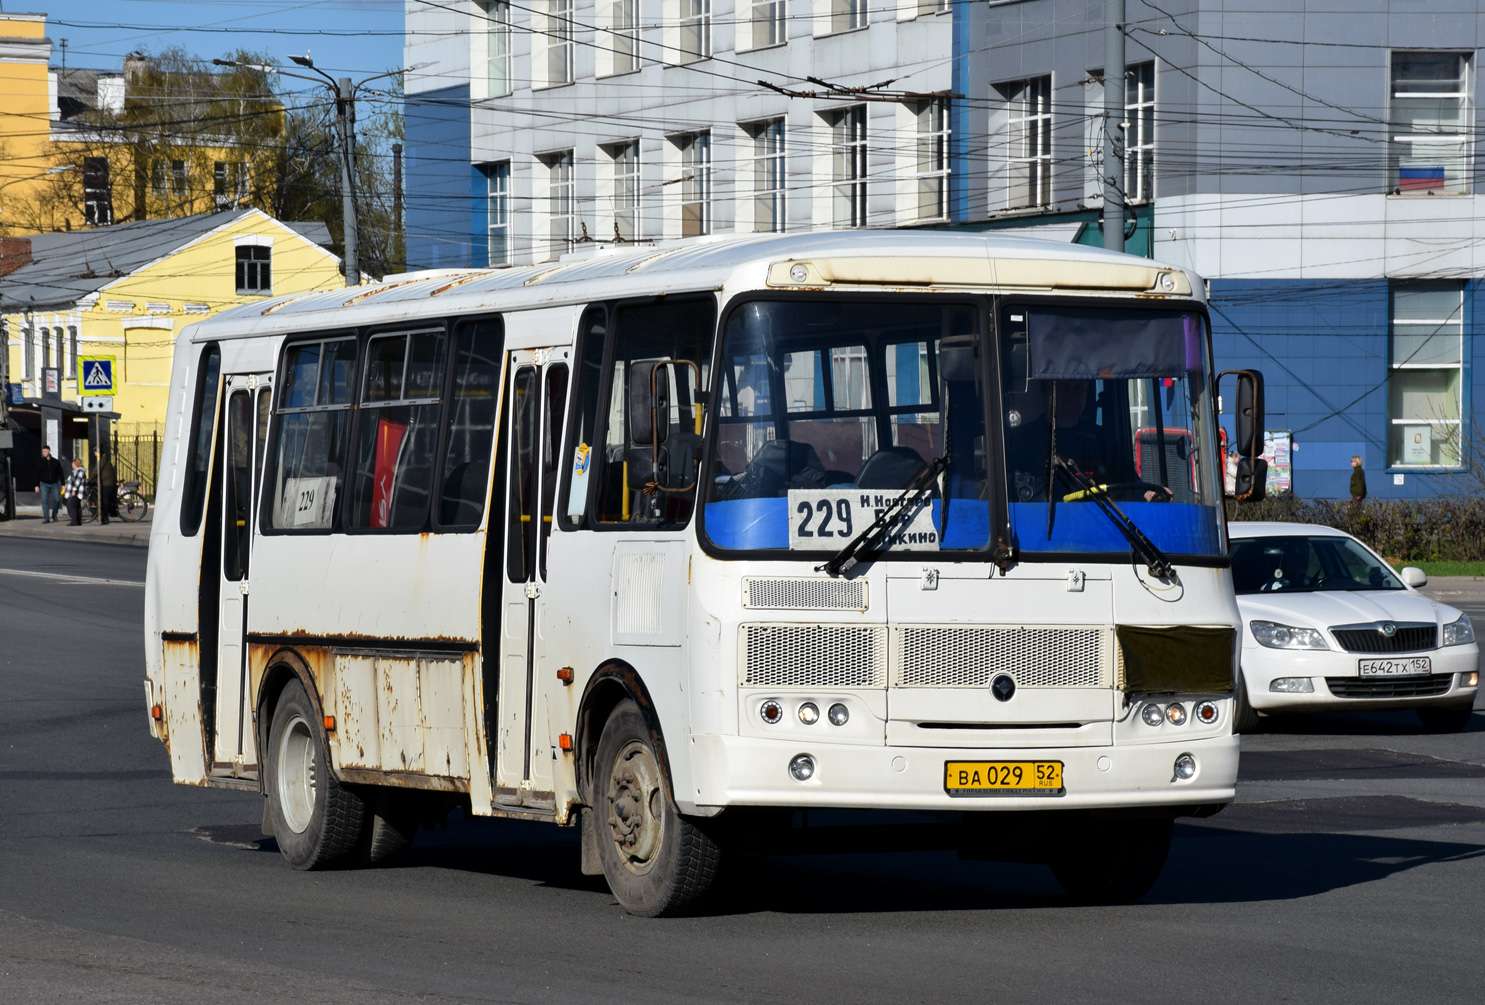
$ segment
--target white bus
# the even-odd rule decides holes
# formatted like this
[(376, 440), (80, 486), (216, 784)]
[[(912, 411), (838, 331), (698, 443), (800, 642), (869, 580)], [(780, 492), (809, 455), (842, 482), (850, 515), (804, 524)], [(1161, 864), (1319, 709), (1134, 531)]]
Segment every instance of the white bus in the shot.
[(964, 856), (1045, 861), (1077, 898), (1137, 898), (1159, 877), (1176, 816), (1211, 814), (1233, 799), (1239, 744), (1231, 729), (1237, 614), (1229, 576), (1210, 340), (1200, 279), (1180, 269), (1096, 250), (975, 234), (881, 232), (762, 237), (616, 252), (539, 267), (407, 275), (375, 286), (267, 299), (186, 328), (177, 343), (147, 586), (148, 707), (177, 783), (250, 789), (266, 796), (264, 826), (297, 869), (380, 862), (407, 846), (419, 822), (461, 804), (468, 813), (580, 825), (582, 870), (605, 876), (622, 907), (645, 916), (686, 910), (707, 892), (730, 845), (784, 849), (808, 810), (905, 811), (947, 824)]

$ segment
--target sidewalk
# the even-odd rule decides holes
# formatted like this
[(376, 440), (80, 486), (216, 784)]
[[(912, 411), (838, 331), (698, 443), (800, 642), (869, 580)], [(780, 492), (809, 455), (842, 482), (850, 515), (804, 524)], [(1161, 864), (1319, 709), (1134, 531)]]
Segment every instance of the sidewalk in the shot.
[(65, 505), (59, 513), (58, 522), (43, 524), (38, 494), (21, 492), (17, 494), (16, 518), (9, 521), (0, 520), (0, 537), (21, 537), (35, 539), (49, 539), (136, 546), (147, 546), (154, 512), (152, 507), (142, 522), (130, 523), (113, 518), (107, 526), (95, 522), (76, 527), (69, 526)]

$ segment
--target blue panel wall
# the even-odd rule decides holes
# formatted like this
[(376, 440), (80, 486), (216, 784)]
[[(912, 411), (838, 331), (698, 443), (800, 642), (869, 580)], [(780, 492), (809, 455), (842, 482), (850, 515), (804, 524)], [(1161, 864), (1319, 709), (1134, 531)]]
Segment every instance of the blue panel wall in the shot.
[(408, 95), (405, 101), (406, 158), (405, 201), (408, 269), (467, 267), (473, 264), (470, 198), (471, 144), (469, 88), (465, 85)]
[[(1387, 401), (1389, 289), (1387, 280), (1291, 280), (1253, 281), (1211, 280), (1211, 306), (1215, 360), (1218, 370), (1246, 368), (1260, 369), (1265, 375), (1268, 428), (1291, 430), (1297, 446), (1293, 457), (1295, 494), (1303, 498), (1348, 498), (1351, 455), (1362, 455), (1370, 496), (1382, 498), (1425, 498), (1472, 491), (1459, 473), (1394, 472), (1387, 468)], [(1466, 299), (1463, 403), (1466, 417), (1479, 392), (1471, 359), (1476, 317), (1470, 308), (1476, 283), (1469, 284)], [(1466, 421), (1465, 458), (1470, 455), (1469, 425)], [(1403, 485), (1394, 484), (1395, 473), (1403, 474)], [(1222, 390), (1231, 398), (1231, 381)]]

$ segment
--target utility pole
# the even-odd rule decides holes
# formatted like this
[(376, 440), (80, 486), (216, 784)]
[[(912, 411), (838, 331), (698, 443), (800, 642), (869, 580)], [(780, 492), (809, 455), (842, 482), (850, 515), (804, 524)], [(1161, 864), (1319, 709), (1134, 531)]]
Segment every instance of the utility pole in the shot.
[(1121, 253), (1124, 249), (1124, 151), (1126, 76), (1124, 22), (1126, 6), (1125, 0), (1106, 0), (1104, 39), (1105, 54), (1103, 75), (1104, 97), (1103, 189), (1104, 195), (1102, 226), (1103, 248)]
[(355, 112), (353, 83), (349, 77), (341, 77), (337, 82), (337, 111), (340, 131), (345, 273), (346, 286), (359, 286), (358, 239), (355, 190), (354, 139)]
[(393, 160), (393, 252), (400, 267), (399, 271), (405, 271), (405, 236), (403, 232), (403, 191), (402, 166), (403, 145), (395, 142), (392, 146)]

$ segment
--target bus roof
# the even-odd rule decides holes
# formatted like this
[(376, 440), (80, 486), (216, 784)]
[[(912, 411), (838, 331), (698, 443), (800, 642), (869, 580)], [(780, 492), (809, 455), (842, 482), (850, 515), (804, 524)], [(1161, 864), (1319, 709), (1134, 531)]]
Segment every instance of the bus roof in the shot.
[(635, 296), (637, 278), (642, 277), (644, 294), (718, 289), (737, 283), (784, 289), (1051, 290), (1165, 298), (1202, 296), (1201, 280), (1184, 270), (1139, 257), (1033, 238), (996, 236), (994, 232), (900, 231), (882, 230), (732, 236), (641, 246), (610, 246), (589, 256), (579, 253), (536, 266), (439, 270), (391, 276), (378, 284), (275, 297), (230, 309), (190, 327), (182, 334), (196, 341), (397, 322), (493, 310), (517, 310)]

